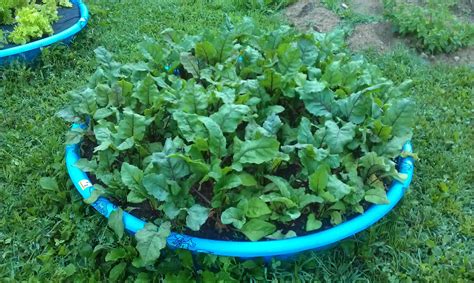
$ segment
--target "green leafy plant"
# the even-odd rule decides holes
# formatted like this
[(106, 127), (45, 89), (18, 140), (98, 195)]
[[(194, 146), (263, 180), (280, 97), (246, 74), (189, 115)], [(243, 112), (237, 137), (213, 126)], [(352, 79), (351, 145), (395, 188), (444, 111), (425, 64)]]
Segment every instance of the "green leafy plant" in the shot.
[(450, 7), (454, 5), (456, 1), (446, 1), (432, 0), (424, 1), (423, 6), (412, 3), (408, 3), (403, 0), (384, 0), (385, 14), (392, 22), (400, 34), (414, 36), (419, 47), (432, 53), (443, 52), (452, 52), (460, 48), (473, 44), (474, 40), (474, 25), (458, 18), (451, 12)]
[(70, 122), (89, 122), (86, 130), (70, 130), (67, 143), (76, 143), (83, 139), (87, 155), (75, 165), (94, 175), (98, 185), (107, 195), (126, 201), (130, 207), (152, 211), (156, 216), (148, 219), (158, 225), (169, 220), (174, 230), (196, 233), (204, 228), (218, 233), (216, 237), (247, 238), (253, 241), (265, 238), (278, 239), (307, 233), (331, 224), (336, 225), (351, 216), (362, 212), (371, 203), (387, 203), (386, 187), (394, 179), (403, 180), (405, 176), (397, 172), (393, 159), (399, 155), (403, 143), (410, 139), (414, 104), (401, 96), (410, 82), (397, 86), (381, 76), (377, 68), (358, 56), (352, 56), (344, 52), (342, 31), (326, 34), (297, 32), (286, 26), (269, 32), (256, 29), (252, 21), (246, 19), (234, 27), (228, 20), (222, 30), (210, 30), (198, 35), (181, 35), (172, 30), (164, 30), (162, 44), (149, 40), (140, 45), (144, 61), (125, 64), (119, 63), (103, 48), (96, 49), (96, 54), (100, 65), (87, 87), (70, 93), (72, 103), (58, 114)]
[(9, 33), (7, 38), (11, 42), (19, 45), (24, 44), (30, 41), (53, 33), (52, 24), (59, 19), (57, 11), (58, 7), (70, 7), (73, 5), (67, 0), (43, 0), (40, 4), (36, 1), (20, 0), (8, 0), (0, 2), (0, 25), (14, 25), (13, 32)]
[[(385, 222), (325, 252), (305, 252), (294, 258), (265, 264), (260, 259), (245, 260), (208, 255), (196, 255), (180, 250), (162, 250), (160, 258), (152, 268), (137, 268), (131, 264), (137, 255), (135, 239), (125, 235), (119, 242), (111, 230), (104, 226), (104, 220), (80, 200), (80, 196), (68, 184), (67, 173), (64, 169), (64, 145), (61, 137), (66, 124), (52, 115), (65, 100), (61, 92), (77, 87), (91, 76), (91, 62), (95, 60), (89, 46), (106, 45), (121, 62), (132, 62), (130, 58), (136, 55), (136, 42), (145, 35), (156, 35), (156, 26), (168, 26), (194, 34), (196, 30), (213, 28), (221, 20), (223, 12), (216, 7), (210, 11), (204, 0), (188, 1), (182, 5), (175, 4), (184, 1), (165, 1), (171, 5), (163, 6), (164, 1), (127, 1), (127, 5), (111, 5), (115, 1), (89, 0), (88, 5), (94, 4), (95, 21), (107, 21), (108, 17), (102, 10), (123, 20), (94, 25), (95, 32), (101, 37), (79, 37), (74, 52), (64, 52), (63, 48), (48, 49), (39, 65), (41, 69), (22, 66), (3, 67), (0, 91), (1, 101), (0, 162), (2, 183), (0, 214), (12, 216), (0, 218), (0, 248), (2, 255), (0, 262), (0, 281), (105, 281), (114, 266), (128, 264), (119, 281), (169, 280), (180, 278), (179, 282), (211, 281), (295, 281), (310, 282), (343, 280), (383, 282), (391, 280), (434, 281), (441, 277), (448, 281), (472, 281), (472, 261), (468, 260), (474, 240), (471, 187), (472, 181), (473, 131), (471, 131), (473, 70), (468, 66), (445, 64), (426, 64), (414, 53), (402, 47), (384, 54), (368, 52), (368, 60), (381, 68), (384, 75), (398, 83), (411, 78), (415, 83), (407, 94), (416, 101), (417, 124), (413, 140), (415, 147), (422, 158), (416, 167), (416, 177), (402, 203)], [(44, 191), (39, 184), (40, 177), (55, 177), (59, 187), (56, 191)], [(252, 14), (260, 26), (269, 27), (276, 18)], [(147, 26), (142, 25), (150, 10), (161, 11), (160, 16), (147, 18)], [(234, 10), (232, 17), (238, 18), (248, 14), (245, 10)], [(33, 121), (42, 127), (33, 127)]]

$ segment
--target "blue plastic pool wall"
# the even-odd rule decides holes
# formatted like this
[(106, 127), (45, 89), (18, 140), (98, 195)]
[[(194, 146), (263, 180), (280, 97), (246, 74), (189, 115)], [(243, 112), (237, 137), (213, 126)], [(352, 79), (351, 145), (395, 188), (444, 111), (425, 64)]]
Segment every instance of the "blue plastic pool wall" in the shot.
[[(254, 242), (234, 242), (204, 239), (176, 233), (172, 233), (167, 240), (168, 246), (172, 248), (180, 248), (192, 251), (227, 256), (232, 256), (244, 258), (289, 255), (308, 250), (318, 250), (332, 245), (369, 227), (386, 215), (402, 198), (412, 179), (414, 167), (414, 161), (412, 157), (398, 159), (398, 171), (407, 175), (405, 182), (393, 181), (387, 193), (390, 203), (382, 205), (373, 205), (362, 214), (350, 220), (329, 229), (312, 234), (288, 239)], [(87, 175), (74, 165), (80, 159), (79, 152), (79, 144), (66, 146), (66, 164), (70, 177), (76, 188), (84, 199), (90, 197), (94, 188)], [(143, 228), (146, 222), (124, 211), (123, 217), (124, 225), (129, 232), (134, 233)], [(92, 206), (100, 213), (108, 218), (111, 212), (118, 207), (104, 197), (100, 197)], [(407, 142), (403, 147), (404, 152), (413, 152), (411, 143)], [(84, 125), (75, 124), (72, 128), (84, 128)]]
[(17, 60), (30, 62), (37, 58), (40, 55), (42, 48), (46, 47), (53, 44), (61, 42), (65, 44), (69, 44), (75, 35), (83, 29), (84, 29), (87, 24), (89, 17), (89, 13), (87, 7), (82, 0), (72, 0), (71, 2), (79, 7), (81, 17), (76, 24), (61, 32), (45, 38), (22, 45), (0, 50), (0, 66)]

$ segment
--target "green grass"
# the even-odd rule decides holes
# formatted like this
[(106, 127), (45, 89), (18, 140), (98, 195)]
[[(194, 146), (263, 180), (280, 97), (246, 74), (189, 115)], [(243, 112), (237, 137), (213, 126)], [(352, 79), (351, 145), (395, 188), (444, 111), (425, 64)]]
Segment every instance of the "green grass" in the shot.
[[(17, 65), (0, 70), (0, 281), (89, 281), (106, 280), (111, 274), (129, 282), (147, 277), (156, 281), (163, 276), (168, 280), (182, 282), (188, 278), (234, 280), (327, 281), (441, 281), (445, 282), (474, 280), (473, 263), (474, 256), (473, 177), (474, 135), (472, 129), (474, 70), (466, 66), (430, 65), (402, 47), (384, 56), (373, 53), (367, 54), (371, 61), (379, 65), (389, 78), (399, 82), (409, 78), (415, 82), (410, 94), (418, 103), (418, 121), (413, 142), (421, 159), (416, 165), (414, 181), (409, 193), (394, 211), (375, 226), (334, 248), (321, 252), (308, 252), (291, 259), (264, 264), (260, 261), (241, 261), (230, 258), (206, 256), (195, 256), (195, 266), (188, 252), (170, 252), (153, 271), (133, 268), (132, 260), (136, 253), (130, 236), (118, 242), (106, 227), (106, 221), (83, 202), (68, 181), (64, 164), (64, 134), (68, 125), (54, 115), (67, 101), (66, 92), (84, 85), (96, 66), (93, 51), (97, 46), (104, 46), (116, 54), (119, 60), (134, 60), (137, 56), (137, 44), (146, 36), (157, 37), (162, 29), (169, 27), (190, 32), (222, 24), (225, 12), (234, 18), (249, 14), (264, 26), (279, 24), (282, 20), (277, 16), (264, 15), (258, 12), (236, 10), (225, 0), (165, 1), (127, 1), (95, 0), (89, 2), (93, 15), (89, 28), (79, 36), (70, 49), (58, 47), (46, 51), (40, 63), (33, 67)], [(106, 254), (114, 248), (124, 248), (124, 258), (117, 261), (106, 261)], [(43, 189), (39, 184), (40, 177), (55, 177), (59, 188)]]
[(233, 3), (237, 9), (259, 10), (263, 12), (265, 11), (270, 12), (274, 12), (274, 10), (277, 10), (286, 7), (298, 1), (296, 0), (229, 0), (231, 1), (228, 1)]

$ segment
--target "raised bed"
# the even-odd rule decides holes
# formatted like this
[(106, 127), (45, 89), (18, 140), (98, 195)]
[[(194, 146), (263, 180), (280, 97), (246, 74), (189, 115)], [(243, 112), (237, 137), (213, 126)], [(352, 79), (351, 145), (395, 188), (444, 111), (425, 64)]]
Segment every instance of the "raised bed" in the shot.
[[(414, 169), (414, 160), (411, 156), (397, 159), (397, 166), (400, 173), (407, 174), (407, 179), (402, 183), (394, 180), (387, 193), (387, 197), (390, 203), (382, 205), (373, 205), (362, 214), (338, 225), (309, 235), (280, 240), (268, 240), (255, 242), (210, 240), (176, 233), (171, 233), (167, 240), (168, 247), (185, 249), (195, 252), (199, 252), (226, 256), (247, 257), (264, 257), (288, 255), (308, 250), (316, 250), (325, 248), (368, 228), (390, 212), (400, 200), (411, 183)], [(95, 189), (86, 173), (77, 168), (75, 164), (80, 158), (80, 144), (66, 146), (66, 164), (69, 175), (74, 185), (84, 199), (89, 198)], [(134, 233), (143, 228), (146, 222), (124, 211), (123, 220), (126, 228), (129, 232)], [(91, 205), (100, 213), (107, 217), (118, 207), (105, 198), (101, 197)], [(411, 143), (407, 141), (402, 150), (406, 152), (413, 152)], [(76, 124), (72, 128), (86, 127), (84, 125)]]
[(23, 45), (17, 45), (7, 44), (0, 51), (0, 66), (16, 60), (32, 61), (40, 54), (42, 49), (53, 44), (62, 42), (63, 43), (68, 44), (78, 32), (79, 32), (86, 27), (89, 17), (89, 13), (87, 7), (82, 0), (71, 0), (73, 7), (71, 8), (63, 8), (59, 9), (60, 20), (53, 24), (54, 34), (50, 36), (27, 43)]

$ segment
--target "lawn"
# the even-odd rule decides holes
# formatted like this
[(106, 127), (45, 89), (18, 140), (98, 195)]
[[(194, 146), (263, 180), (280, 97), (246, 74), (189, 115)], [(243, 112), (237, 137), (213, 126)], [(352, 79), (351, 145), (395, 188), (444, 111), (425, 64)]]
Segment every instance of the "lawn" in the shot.
[[(168, 282), (207, 281), (338, 281), (423, 281), (466, 282), (474, 280), (473, 262), (474, 256), (473, 182), (474, 134), (472, 123), (474, 104), (474, 71), (473, 66), (434, 64), (424, 61), (413, 51), (401, 45), (387, 53), (365, 52), (370, 61), (379, 66), (386, 77), (400, 83), (407, 79), (413, 80), (413, 87), (408, 94), (417, 102), (417, 121), (413, 141), (419, 160), (416, 164), (414, 180), (408, 194), (394, 211), (372, 228), (328, 250), (317, 252), (307, 252), (285, 260), (276, 259), (266, 263), (260, 260), (253, 261), (211, 256), (192, 256), (188, 253), (169, 251), (153, 269), (141, 269), (133, 267), (133, 258), (137, 255), (132, 238), (126, 237), (118, 241), (103, 219), (92, 209), (85, 205), (68, 180), (64, 162), (64, 136), (68, 126), (55, 113), (68, 102), (66, 93), (85, 84), (96, 67), (93, 49), (103, 46), (114, 53), (119, 61), (132, 61), (138, 54), (137, 44), (146, 37), (158, 37), (161, 30), (169, 27), (190, 32), (221, 25), (226, 14), (235, 19), (250, 15), (263, 27), (276, 26), (285, 21), (279, 14), (238, 9), (226, 0), (135, 1), (89, 0), (92, 17), (89, 27), (79, 35), (70, 48), (57, 47), (46, 50), (36, 66), (15, 65), (0, 69), (0, 281), (10, 282), (23, 281), (100, 281), (109, 279), (130, 282), (155, 282), (164, 277)], [(42, 177), (52, 177), (55, 181), (39, 185)], [(114, 258), (109, 251), (121, 254)]]

